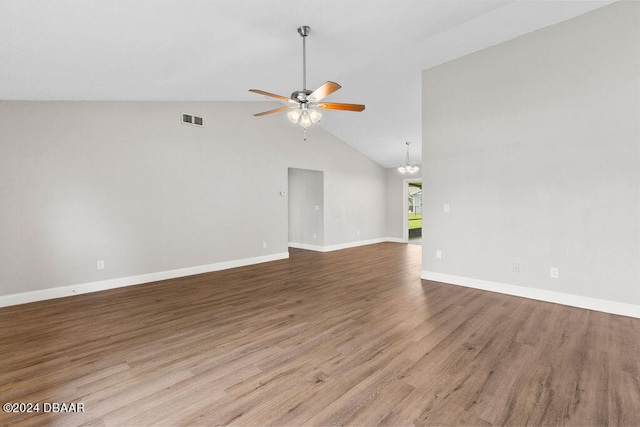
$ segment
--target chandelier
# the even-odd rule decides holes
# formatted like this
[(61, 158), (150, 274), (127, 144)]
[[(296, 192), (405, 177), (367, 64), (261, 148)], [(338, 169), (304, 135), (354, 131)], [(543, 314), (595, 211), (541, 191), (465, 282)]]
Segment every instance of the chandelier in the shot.
[(407, 174), (412, 174), (417, 172), (420, 170), (418, 166), (415, 165), (410, 163), (409, 152), (409, 148), (410, 142), (406, 142), (407, 148), (406, 158), (404, 163), (398, 167), (398, 172), (402, 174), (409, 173)]

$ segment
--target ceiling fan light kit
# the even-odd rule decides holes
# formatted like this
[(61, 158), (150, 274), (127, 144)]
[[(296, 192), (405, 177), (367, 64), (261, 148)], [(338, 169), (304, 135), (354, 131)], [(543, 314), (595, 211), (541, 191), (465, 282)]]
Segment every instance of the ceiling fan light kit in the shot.
[(316, 110), (312, 109), (309, 109), (307, 105), (303, 104), (300, 108), (296, 108), (291, 110), (287, 113), (288, 118), (292, 123), (297, 124), (299, 123), (303, 128), (309, 127), (310, 125), (315, 124), (321, 120), (322, 114)]
[(365, 106), (361, 104), (329, 103), (320, 101), (332, 93), (338, 90), (341, 86), (334, 82), (328, 81), (314, 91), (306, 89), (306, 38), (310, 31), (310, 26), (301, 26), (297, 30), (303, 41), (303, 89), (295, 91), (292, 93), (290, 98), (256, 89), (250, 89), (251, 92), (275, 98), (288, 104), (287, 106), (254, 114), (254, 116), (262, 116), (279, 112), (288, 111), (287, 116), (290, 122), (301, 125), (305, 130), (310, 126), (317, 123), (321, 120), (322, 115), (317, 109), (339, 110), (346, 111), (354, 111), (359, 112), (364, 110)]

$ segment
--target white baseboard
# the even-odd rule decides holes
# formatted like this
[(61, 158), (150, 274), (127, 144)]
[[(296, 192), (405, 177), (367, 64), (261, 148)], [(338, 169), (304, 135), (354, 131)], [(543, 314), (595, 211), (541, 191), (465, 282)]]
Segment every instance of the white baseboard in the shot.
[(346, 243), (333, 245), (325, 246), (325, 252), (327, 252), (345, 249), (356, 247), (385, 242), (387, 242), (387, 238), (380, 238), (376, 239), (372, 239)]
[(320, 252), (325, 252), (324, 248), (323, 246), (313, 245), (301, 243), (289, 242), (288, 245), (290, 247), (300, 249), (313, 251)]
[(139, 275), (80, 284), (46, 289), (35, 291), (0, 296), (0, 307), (3, 307), (75, 295), (99, 291), (169, 279), (222, 270), (256, 264), (289, 258), (288, 252), (211, 264)]
[(289, 242), (289, 247), (320, 252), (327, 252), (350, 248), (367, 245), (381, 243), (385, 242), (406, 243), (400, 238), (395, 238), (385, 237), (387, 238), (382, 238), (365, 240), (334, 245), (322, 246), (305, 244), (303, 243)]
[(387, 242), (400, 243), (408, 243), (408, 242), (403, 240), (403, 238), (398, 238), (388, 237), (383, 240)]
[(445, 274), (434, 272), (422, 271), (421, 278), (427, 280), (435, 281), (489, 291), (554, 303), (597, 311), (636, 318), (640, 318), (640, 305), (631, 304), (557, 292), (489, 281)]

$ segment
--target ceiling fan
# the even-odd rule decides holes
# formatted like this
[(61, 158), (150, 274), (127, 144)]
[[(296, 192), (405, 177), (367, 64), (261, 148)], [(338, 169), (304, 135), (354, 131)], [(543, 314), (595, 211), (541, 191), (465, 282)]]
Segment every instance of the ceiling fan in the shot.
[(251, 89), (248, 91), (275, 98), (288, 104), (287, 106), (254, 114), (254, 116), (262, 116), (279, 112), (289, 111), (287, 115), (292, 124), (298, 123), (304, 128), (316, 123), (321, 119), (321, 113), (313, 108), (332, 110), (353, 111), (359, 112), (365, 110), (365, 105), (359, 104), (336, 103), (328, 102), (320, 102), (326, 97), (341, 88), (340, 84), (330, 81), (328, 81), (314, 91), (306, 89), (306, 39), (310, 30), (310, 26), (301, 26), (297, 30), (302, 38), (303, 44), (303, 89), (295, 91), (292, 93), (290, 98), (256, 89)]

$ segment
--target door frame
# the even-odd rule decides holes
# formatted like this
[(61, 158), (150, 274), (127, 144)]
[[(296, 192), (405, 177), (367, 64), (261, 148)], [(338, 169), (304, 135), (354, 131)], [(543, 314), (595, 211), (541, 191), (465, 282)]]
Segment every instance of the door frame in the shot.
[(408, 243), (409, 239), (408, 222), (408, 199), (409, 193), (408, 189), (410, 183), (417, 182), (423, 183), (421, 177), (416, 177), (414, 178), (407, 178), (403, 179), (403, 213), (402, 217), (403, 241), (404, 243)]

